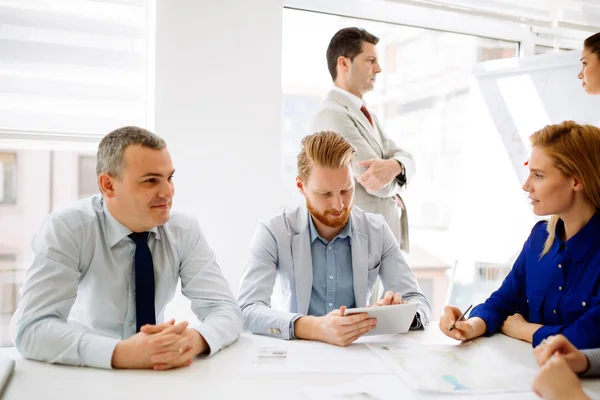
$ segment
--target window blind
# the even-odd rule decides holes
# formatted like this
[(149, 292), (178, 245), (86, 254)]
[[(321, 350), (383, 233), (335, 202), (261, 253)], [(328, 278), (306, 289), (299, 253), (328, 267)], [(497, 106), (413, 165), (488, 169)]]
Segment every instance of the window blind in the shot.
[(36, 138), (64, 136), (73, 139), (97, 138), (118, 127), (130, 124), (144, 126), (147, 120), (149, 17), (151, 0), (0, 0), (0, 138), (2, 133), (13, 139), (30, 135)]

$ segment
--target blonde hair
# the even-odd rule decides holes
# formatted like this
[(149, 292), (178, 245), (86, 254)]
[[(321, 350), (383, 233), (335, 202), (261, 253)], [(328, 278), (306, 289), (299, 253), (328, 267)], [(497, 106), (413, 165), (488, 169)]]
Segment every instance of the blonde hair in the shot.
[[(565, 121), (559, 124), (549, 125), (531, 135), (530, 140), (532, 147), (540, 147), (546, 155), (552, 159), (556, 167), (567, 177), (575, 177), (583, 183), (583, 192), (586, 197), (596, 208), (600, 210), (600, 129), (591, 125), (581, 125), (571, 121)], [(551, 248), (556, 237), (556, 227), (560, 217), (556, 215), (552, 215), (547, 225), (548, 237), (545, 243), (541, 256), (546, 255)]]
[(298, 176), (305, 182), (310, 176), (313, 165), (328, 168), (339, 168), (347, 165), (351, 163), (357, 153), (356, 148), (341, 135), (331, 131), (323, 131), (307, 136), (302, 139), (302, 147), (300, 152), (297, 157)]

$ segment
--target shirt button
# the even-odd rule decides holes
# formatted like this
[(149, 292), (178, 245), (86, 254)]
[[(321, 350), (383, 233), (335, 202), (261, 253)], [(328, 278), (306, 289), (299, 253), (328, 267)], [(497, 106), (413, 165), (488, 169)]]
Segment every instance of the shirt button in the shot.
[(130, 326), (134, 326), (134, 322), (132, 321), (130, 321), (129, 324)]
[(558, 264), (558, 268), (561, 269), (562, 267), (562, 265), (560, 264)]
[(586, 306), (586, 302), (582, 302), (582, 306), (585, 307)]
[(332, 248), (331, 244), (330, 246), (329, 244), (328, 249), (331, 250)]
[(332, 280), (334, 278), (333, 275), (330, 275), (329, 278), (330, 279)]
[(556, 314), (557, 313), (556, 310), (553, 310), (553, 313)]
[(526, 302), (529, 303), (529, 299), (527, 299)]
[(331, 307), (334, 305), (331, 303), (328, 304), (330, 308)]
[(559, 286), (558, 289), (560, 291), (562, 291), (562, 286)]

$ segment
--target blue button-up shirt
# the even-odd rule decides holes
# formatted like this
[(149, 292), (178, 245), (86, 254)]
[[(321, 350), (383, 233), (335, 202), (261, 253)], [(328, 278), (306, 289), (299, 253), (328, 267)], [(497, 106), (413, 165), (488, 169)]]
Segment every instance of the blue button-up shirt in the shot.
[[(600, 299), (599, 295), (600, 275), (600, 213), (596, 213), (583, 228), (567, 241), (563, 242), (557, 237), (548, 253), (540, 258), (548, 234), (546, 230), (547, 222), (541, 221), (535, 225), (512, 269), (498, 290), (492, 294), (486, 302), (474, 308), (469, 317), (480, 317), (486, 322), (488, 335), (498, 331), (506, 317), (518, 312), (529, 322), (544, 325), (534, 333), (532, 343), (534, 347), (548, 336), (562, 333), (577, 347), (581, 349), (600, 347)], [(557, 233), (563, 229), (562, 222), (558, 222)]]
[(331, 242), (319, 235), (311, 216), (309, 214), (309, 224), (313, 277), (312, 289), (308, 312), (309, 315), (322, 316), (342, 306), (352, 308), (355, 304), (351, 249), (351, 224), (350, 220), (339, 234), (334, 237)]
[[(351, 223), (350, 219), (340, 233), (330, 242), (319, 235), (310, 214), (308, 215), (313, 276), (313, 282), (308, 311), (308, 315), (322, 316), (342, 306), (349, 308), (355, 307), (351, 247)], [(302, 316), (298, 314), (293, 317), (290, 323), (290, 338), (295, 339), (294, 322)]]

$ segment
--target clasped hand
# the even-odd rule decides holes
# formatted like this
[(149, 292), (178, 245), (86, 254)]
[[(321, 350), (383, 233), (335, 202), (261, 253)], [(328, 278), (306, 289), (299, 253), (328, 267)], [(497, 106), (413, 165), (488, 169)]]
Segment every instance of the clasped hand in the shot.
[(364, 167), (368, 168), (365, 172), (361, 174), (358, 180), (368, 191), (375, 192), (383, 188), (391, 182), (402, 172), (402, 168), (399, 162), (394, 159), (378, 160), (380, 159), (371, 159), (357, 162), (358, 167)]
[(194, 357), (208, 350), (208, 345), (198, 331), (188, 328), (188, 322), (174, 323), (174, 319), (158, 325), (144, 325), (139, 332), (129, 338), (119, 342), (113, 354), (111, 365), (115, 368), (148, 369), (163, 370), (188, 366), (192, 363)]

